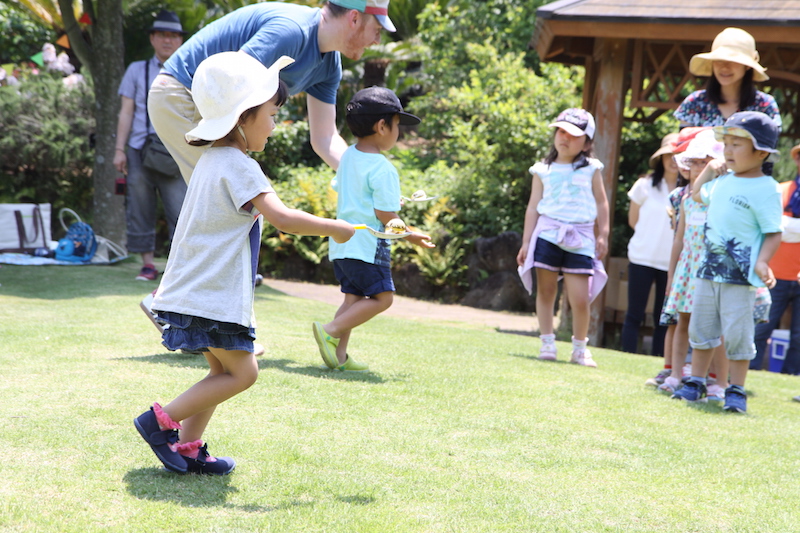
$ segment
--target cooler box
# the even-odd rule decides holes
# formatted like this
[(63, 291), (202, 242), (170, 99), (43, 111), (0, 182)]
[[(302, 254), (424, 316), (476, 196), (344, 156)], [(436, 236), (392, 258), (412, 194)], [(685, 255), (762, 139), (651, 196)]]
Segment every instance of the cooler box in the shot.
[(790, 330), (775, 329), (773, 332), (769, 342), (768, 349), (769, 358), (768, 363), (768, 370), (772, 372), (781, 372), (789, 346)]

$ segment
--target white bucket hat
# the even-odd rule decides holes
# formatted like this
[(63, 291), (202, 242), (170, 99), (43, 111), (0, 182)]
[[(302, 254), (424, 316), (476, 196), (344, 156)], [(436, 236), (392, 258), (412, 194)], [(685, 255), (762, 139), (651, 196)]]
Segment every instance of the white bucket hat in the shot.
[(728, 61), (741, 64), (753, 69), (753, 80), (758, 81), (765, 81), (770, 78), (765, 74), (766, 68), (759, 64), (760, 57), (756, 49), (755, 39), (747, 32), (739, 28), (730, 27), (717, 34), (713, 42), (711, 52), (697, 54), (691, 58), (689, 67), (692, 74), (707, 77), (712, 75), (712, 61)]
[(717, 141), (713, 129), (709, 129), (701, 131), (692, 139), (684, 152), (675, 155), (676, 162), (680, 167), (685, 169), (689, 167), (688, 161), (692, 159), (703, 159), (710, 157), (713, 159), (724, 160), (724, 146), (722, 142)]
[(223, 138), (235, 127), (242, 113), (248, 109), (261, 105), (273, 98), (279, 88), (279, 72), (295, 60), (283, 55), (268, 68), (256, 59), (244, 52), (223, 52), (210, 56), (201, 62), (194, 75), (191, 89), (193, 100), (203, 118), (195, 128), (184, 135), (187, 142), (198, 140), (213, 141)]

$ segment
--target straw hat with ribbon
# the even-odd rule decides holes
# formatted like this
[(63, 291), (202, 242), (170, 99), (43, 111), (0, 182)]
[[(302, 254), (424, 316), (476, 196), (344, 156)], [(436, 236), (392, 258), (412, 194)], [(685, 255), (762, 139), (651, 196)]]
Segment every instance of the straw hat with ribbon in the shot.
[(675, 144), (678, 139), (678, 133), (670, 133), (663, 137), (660, 148), (650, 156), (649, 163), (650, 168), (655, 168), (658, 161), (664, 154), (674, 154)]
[(727, 28), (716, 36), (713, 42), (711, 51), (693, 56), (690, 61), (690, 72), (695, 75), (707, 77), (712, 75), (712, 61), (729, 61), (744, 65), (753, 69), (754, 81), (765, 81), (769, 79), (765, 72), (766, 68), (759, 64), (759, 54), (756, 49), (755, 39), (747, 32), (738, 28)]

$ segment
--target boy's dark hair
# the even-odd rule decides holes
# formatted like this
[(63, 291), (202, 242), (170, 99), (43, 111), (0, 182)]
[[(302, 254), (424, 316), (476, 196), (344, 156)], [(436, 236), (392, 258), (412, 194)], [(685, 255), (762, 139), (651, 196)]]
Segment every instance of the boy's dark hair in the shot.
[(371, 136), (375, 133), (374, 127), (382, 118), (390, 129), (393, 127), (393, 119), (396, 113), (380, 114), (348, 114), (346, 116), (346, 124), (354, 136), (358, 138), (363, 138)]
[[(279, 80), (278, 87), (275, 96), (269, 100), (271, 101), (275, 99), (276, 106), (279, 108), (285, 104), (289, 96), (288, 86), (281, 80)], [(253, 117), (264, 104), (260, 104), (244, 111), (240, 116), (237, 126), (241, 123), (247, 121), (252, 115)], [(216, 141), (204, 140), (199, 139), (192, 141), (188, 141), (188, 144), (192, 146), (205, 146), (211, 144)], [(223, 139), (233, 140), (237, 129), (235, 125), (234, 127)]]
[[(575, 158), (572, 163), (573, 169), (577, 170), (589, 165), (588, 159), (594, 156), (592, 148), (593, 144), (593, 140), (587, 139), (584, 144), (584, 148)], [(558, 153), (554, 141), (549, 153), (544, 159), (544, 163), (549, 166), (558, 158)], [(552, 137), (555, 138), (555, 131)]]
[[(741, 83), (739, 99), (739, 109), (745, 109), (755, 104), (756, 96), (756, 90), (754, 80), (754, 73), (752, 68), (747, 68)], [(713, 74), (708, 78), (706, 86), (706, 95), (711, 102), (717, 105), (725, 103), (722, 96), (720, 83)]]
[(330, 12), (334, 18), (338, 18), (342, 16), (346, 13), (352, 10), (351, 8), (346, 8), (328, 1), (326, 1), (324, 5)]

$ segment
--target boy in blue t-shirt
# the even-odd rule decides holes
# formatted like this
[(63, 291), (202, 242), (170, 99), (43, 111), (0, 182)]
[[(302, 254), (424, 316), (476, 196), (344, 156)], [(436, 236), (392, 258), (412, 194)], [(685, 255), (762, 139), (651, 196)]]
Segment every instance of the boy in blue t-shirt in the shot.
[[(332, 187), (338, 193), (337, 217), (353, 224), (363, 224), (380, 231), (388, 222), (398, 218), (397, 212), (400, 208), (400, 186), (397, 170), (381, 152), (391, 149), (397, 142), (400, 125), (413, 125), (421, 122), (418, 117), (404, 112), (399, 100), (392, 91), (381, 87), (372, 87), (359, 91), (348, 104), (346, 110), (346, 121), (357, 142), (346, 150), (342, 156)], [(388, 240), (378, 238), (365, 231), (356, 233), (348, 243), (329, 242), (329, 257), (334, 266), (334, 271), (345, 297), (333, 320), (327, 324), (313, 322), (313, 331), (323, 360), (330, 369), (364, 371), (369, 367), (365, 364), (356, 362), (346, 352), (351, 330), (389, 308), (392, 304), (394, 288), (390, 267), (390, 246)], [(435, 247), (428, 235), (412, 232), (404, 239), (427, 248)]]
[(762, 172), (762, 165), (776, 150), (779, 132), (773, 121), (762, 112), (736, 112), (721, 126), (714, 127), (715, 137), (724, 142), (724, 163), (717, 160), (710, 162), (694, 185), (693, 199), (708, 205), (704, 242), (706, 253), (698, 266), (694, 307), (689, 327), (690, 343), (693, 349), (691, 379), (671, 397), (691, 401), (704, 400), (706, 393), (705, 381), (713, 349), (720, 345), (723, 336), (730, 365), (730, 385), (725, 392), (725, 411), (746, 413), (747, 399), (744, 388), (749, 362), (755, 355), (753, 309), (756, 287), (775, 286), (775, 278), (768, 264), (781, 242), (781, 194), (776, 181)]

